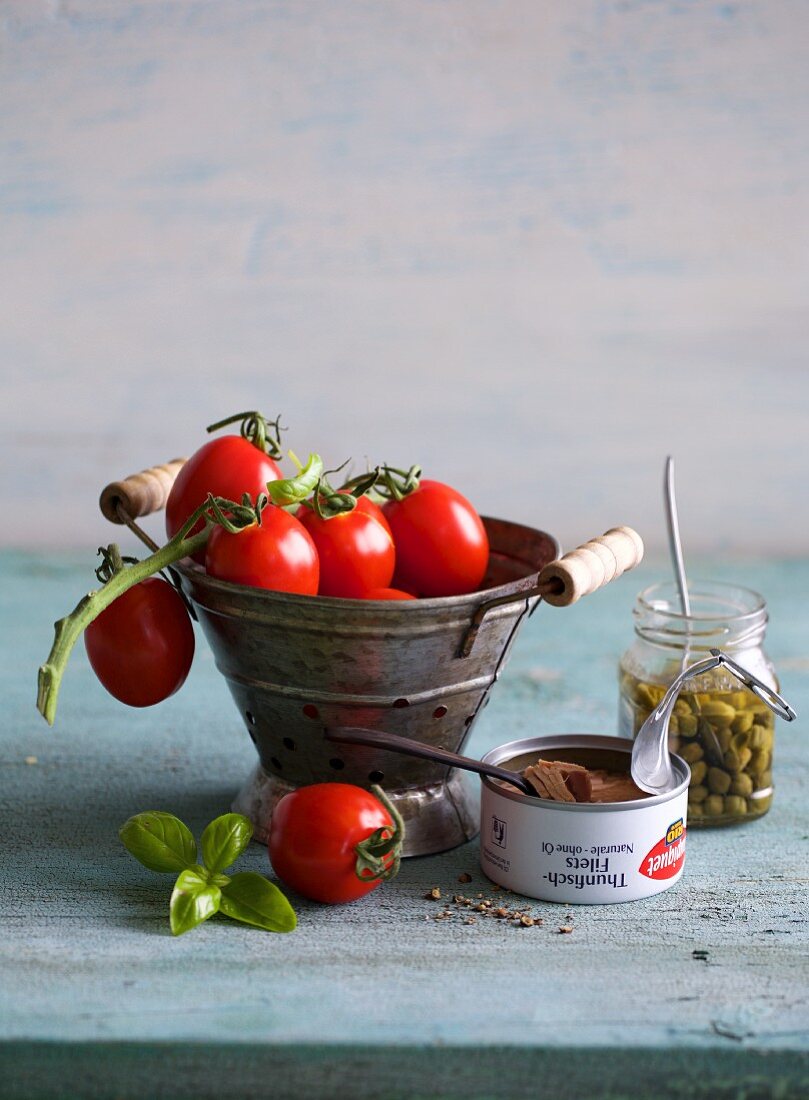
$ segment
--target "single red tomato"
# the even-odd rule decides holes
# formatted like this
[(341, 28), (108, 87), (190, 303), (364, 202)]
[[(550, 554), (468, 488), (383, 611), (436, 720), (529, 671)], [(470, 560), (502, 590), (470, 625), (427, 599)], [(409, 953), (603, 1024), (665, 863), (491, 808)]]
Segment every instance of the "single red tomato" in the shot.
[[(329, 904), (350, 902), (374, 890), (385, 877), (391, 877), (397, 871), (401, 832), (391, 814), (373, 793), (354, 785), (339, 783), (322, 783), (302, 787), (285, 795), (274, 809), (270, 826), (269, 855), (274, 871), (285, 884), (305, 897)], [(373, 851), (392, 837), (398, 838), (393, 849), (374, 860)], [(368, 862), (379, 863), (375, 872), (369, 868)]]
[(205, 561), (206, 572), (212, 577), (244, 585), (306, 595), (314, 595), (318, 592), (319, 570), (318, 553), (310, 534), (298, 520), (279, 507), (268, 505), (261, 513), (261, 523), (247, 527), (236, 533), (231, 533), (219, 526), (214, 527), (207, 542)]
[(391, 587), (381, 587), (369, 591), (364, 594), (363, 598), (369, 600), (375, 600), (379, 601), (386, 600), (413, 600), (417, 598), (413, 594)]
[[(226, 435), (211, 440), (202, 446), (182, 467), (170, 491), (165, 510), (166, 533), (169, 539), (177, 533), (191, 514), (205, 501), (209, 493), (240, 503), (246, 492), (254, 503), (259, 494), (264, 492), (267, 482), (277, 480), (283, 476), (279, 466), (267, 454), (243, 437), (234, 435)], [(204, 548), (193, 555), (200, 563), (204, 563), (205, 553)], [(190, 533), (197, 533), (204, 523), (200, 519)]]
[(399, 501), (389, 501), (383, 508), (392, 530), (396, 549), (396, 568), (393, 582), (395, 586), (426, 597), (459, 595), (473, 591), (479, 586), (486, 571), (489, 555), (488, 537), (480, 517), (467, 499), (454, 489), (437, 481), (423, 480), (417, 489)]
[(153, 576), (145, 579), (123, 593), (91, 622), (84, 632), (85, 646), (91, 666), (106, 690), (120, 701), (134, 707), (150, 706), (167, 698), (182, 686), (190, 669), (195, 649), (195, 639), (191, 620), (182, 599), (168, 582)]
[(389, 586), (392, 578), (395, 564), (395, 548), (387, 523), (380, 522), (374, 514), (361, 507), (323, 519), (309, 507), (302, 505), (295, 514), (311, 535), (317, 548), (320, 564), (319, 595), (360, 599), (369, 589)]

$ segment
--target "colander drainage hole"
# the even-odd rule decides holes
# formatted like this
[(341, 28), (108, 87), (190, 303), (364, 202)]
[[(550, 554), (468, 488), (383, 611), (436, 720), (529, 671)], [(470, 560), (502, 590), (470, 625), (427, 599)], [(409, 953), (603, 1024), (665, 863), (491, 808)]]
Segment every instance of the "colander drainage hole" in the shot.
[(280, 761), (275, 757), (271, 757), (270, 762), (276, 770), (281, 771), (282, 769), (282, 765)]
[(384, 773), (375, 769), (374, 771), (370, 772), (368, 776), (368, 780), (373, 784), (380, 784), (384, 779)]
[(332, 769), (336, 770), (340, 770), (345, 767), (345, 763), (342, 759), (338, 758), (333, 758), (329, 760), (329, 765)]
[(317, 719), (319, 716), (318, 708), (313, 704), (305, 704), (302, 709), (304, 715), (311, 719)]
[(295, 741), (289, 737), (283, 739), (283, 746), (290, 751), (295, 751), (296, 747)]
[(474, 720), (475, 716), (474, 715), (470, 715), (466, 717), (465, 721), (465, 725), (467, 726), (471, 725)]
[(256, 720), (252, 712), (248, 710), (245, 713), (246, 718), (250, 725), (256, 725)]
[(440, 705), (433, 711), (433, 716), (435, 719), (439, 719), (446, 715), (448, 708), (444, 705)]
[(405, 698), (397, 698), (393, 703), (393, 707), (401, 709), (410, 706), (409, 701)]

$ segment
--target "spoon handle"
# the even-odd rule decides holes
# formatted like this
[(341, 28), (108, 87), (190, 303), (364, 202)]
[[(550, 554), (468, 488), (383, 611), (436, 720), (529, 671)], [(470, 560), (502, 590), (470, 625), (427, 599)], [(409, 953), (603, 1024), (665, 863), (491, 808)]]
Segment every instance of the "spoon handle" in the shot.
[(365, 745), (429, 760), (508, 782), (519, 789), (521, 793), (536, 794), (528, 782), (518, 773), (504, 769), (440, 748), (383, 731), (377, 731), (354, 727), (332, 727), (325, 730), (325, 736), (327, 740), (338, 743)]
[(678, 587), (683, 615), (690, 616), (691, 610), (681, 542), (674, 484), (674, 459), (668, 455), (665, 466), (664, 491), (667, 523), (671, 555)]

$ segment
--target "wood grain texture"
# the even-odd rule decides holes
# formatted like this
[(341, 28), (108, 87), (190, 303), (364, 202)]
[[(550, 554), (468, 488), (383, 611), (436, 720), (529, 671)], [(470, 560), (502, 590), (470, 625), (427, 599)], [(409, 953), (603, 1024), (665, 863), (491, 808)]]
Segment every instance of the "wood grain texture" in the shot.
[(284, 414), (295, 450), (319, 449), (329, 462), (416, 461), (473, 497), (481, 511), (544, 527), (569, 546), (622, 515), (655, 547), (666, 544), (660, 487), (664, 454), (676, 454), (685, 549), (807, 552), (809, 512), (795, 507), (806, 485), (807, 337), (809, 23), (801, 0), (645, 3), (634, 0), (440, 0), (312, 0), (306, 3), (186, 0), (6, 0), (0, 7), (0, 492), (13, 518), (0, 532), (4, 544), (83, 544), (99, 526), (95, 502), (102, 484), (201, 443), (204, 424), (246, 406)]
[[(745, 827), (691, 833), (685, 877), (679, 886), (644, 902), (592, 908), (533, 903), (543, 926), (518, 930), (495, 921), (434, 921), (441, 904), (424, 899), (429, 888), (491, 894), (478, 868), (476, 842), (444, 855), (406, 861), (398, 878), (353, 906), (327, 908), (295, 899), (300, 925), (291, 936), (273, 936), (217, 919), (175, 941), (167, 928), (168, 879), (140, 868), (117, 842), (117, 828), (130, 814), (152, 807), (178, 813), (199, 834), (206, 821), (226, 809), (254, 761), (254, 751), (204, 643), (183, 691), (153, 711), (127, 710), (105, 695), (78, 651), (67, 674), (55, 728), (49, 731), (34, 710), (35, 670), (50, 645), (51, 624), (87, 587), (91, 569), (75, 555), (24, 555), (0, 554), (0, 685), (5, 705), (0, 816), (3, 856), (3, 902), (0, 923), (0, 1072), (9, 1098), (263, 1095), (328, 1097), (536, 1096), (540, 1076), (555, 1096), (719, 1100), (750, 1096), (798, 1100), (809, 1088), (809, 1006), (807, 1002), (807, 765), (802, 721), (776, 727), (775, 804), (765, 819)], [(503, 740), (551, 732), (615, 731), (618, 656), (630, 640), (633, 594), (658, 577), (664, 562), (646, 562), (635, 572), (567, 610), (542, 607), (526, 626), (467, 748), (477, 756)], [(809, 705), (809, 657), (801, 611), (809, 594), (809, 566), (793, 562), (728, 564), (706, 560), (697, 572), (747, 584), (765, 593), (771, 611), (768, 650), (778, 666), (784, 693), (803, 716)], [(244, 857), (243, 868), (269, 872), (265, 851), (255, 844)], [(463, 871), (474, 876), (469, 886), (456, 883)]]

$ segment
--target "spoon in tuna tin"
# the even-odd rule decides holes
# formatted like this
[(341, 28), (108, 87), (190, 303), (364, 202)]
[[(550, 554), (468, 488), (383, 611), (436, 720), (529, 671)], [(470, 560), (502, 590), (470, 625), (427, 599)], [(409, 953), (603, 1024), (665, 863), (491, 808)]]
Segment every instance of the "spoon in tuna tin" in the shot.
[(424, 743), (382, 731), (376, 731), (352, 727), (326, 728), (324, 737), (331, 742), (369, 746), (429, 760), (506, 782), (514, 786), (523, 794), (538, 798), (538, 792), (520, 773), (512, 771)]
[(643, 723), (634, 741), (631, 760), (631, 775), (637, 786), (651, 794), (664, 794), (675, 785), (668, 744), (668, 727), (675, 703), (683, 682), (723, 665), (733, 676), (757, 695), (774, 713), (788, 721), (793, 721), (797, 713), (780, 695), (718, 649), (710, 649), (711, 657), (693, 664), (680, 673), (669, 687), (659, 705)]

